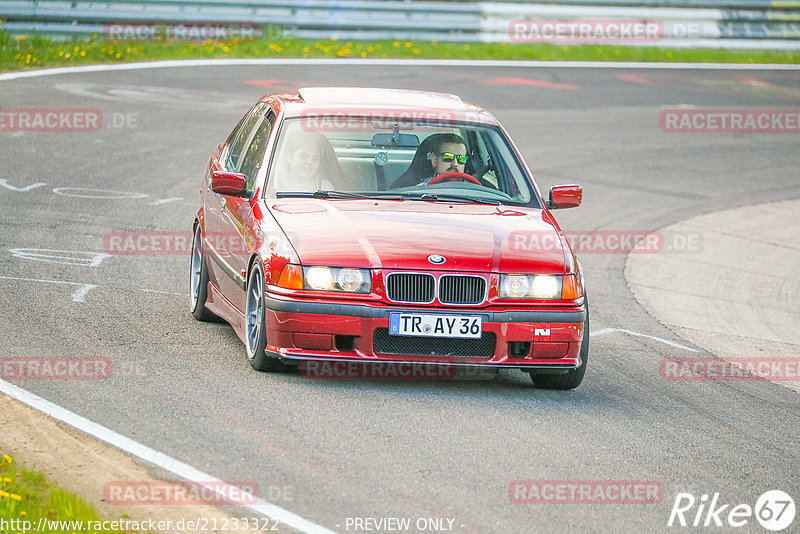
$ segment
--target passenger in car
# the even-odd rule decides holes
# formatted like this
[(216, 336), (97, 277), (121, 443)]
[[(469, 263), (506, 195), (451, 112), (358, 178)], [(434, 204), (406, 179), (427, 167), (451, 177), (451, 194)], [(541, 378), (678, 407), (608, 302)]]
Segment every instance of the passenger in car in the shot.
[(278, 191), (306, 192), (313, 192), (319, 190), (339, 190), (351, 188), (352, 180), (344, 173), (339, 164), (332, 146), (326, 137), (320, 133), (302, 131), (293, 133), (287, 142), (287, 149), (283, 159), (276, 186)]
[(424, 140), (420, 144), (408, 169), (392, 184), (392, 188), (408, 187), (418, 185), (424, 185), (434, 177), (444, 173), (453, 172), (464, 172), (467, 158), (466, 142), (460, 136), (450, 133), (432, 134)]

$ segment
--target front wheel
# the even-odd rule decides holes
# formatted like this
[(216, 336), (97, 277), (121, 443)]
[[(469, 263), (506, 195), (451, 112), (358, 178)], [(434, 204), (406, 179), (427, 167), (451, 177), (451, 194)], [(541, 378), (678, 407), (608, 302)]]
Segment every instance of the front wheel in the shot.
[(245, 341), (248, 359), (252, 368), (262, 372), (272, 372), (279, 369), (280, 363), (278, 359), (268, 356), (265, 351), (266, 343), (265, 308), (265, 293), (263, 265), (258, 257), (253, 264), (247, 285), (245, 324)]
[(201, 321), (212, 321), (216, 319), (215, 315), (207, 309), (205, 305), (207, 298), (208, 285), (209, 281), (208, 272), (202, 246), (202, 236), (199, 222), (195, 227), (191, 250), (190, 271), (190, 308), (192, 313), (195, 318)]
[(579, 386), (584, 378), (588, 360), (589, 348), (589, 311), (587, 305), (586, 310), (586, 314), (580, 351), (581, 365), (575, 369), (571, 369), (563, 374), (536, 374), (536, 371), (530, 371), (529, 373), (533, 382), (536, 387), (544, 389), (571, 390)]

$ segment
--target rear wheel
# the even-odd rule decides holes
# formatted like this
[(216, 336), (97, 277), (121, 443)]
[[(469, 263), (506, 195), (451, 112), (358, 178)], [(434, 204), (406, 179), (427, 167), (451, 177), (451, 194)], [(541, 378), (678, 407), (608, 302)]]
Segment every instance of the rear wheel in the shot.
[(267, 372), (277, 371), (280, 367), (279, 359), (268, 356), (265, 351), (266, 343), (265, 308), (264, 280), (263, 265), (260, 259), (256, 258), (252, 267), (247, 286), (245, 321), (245, 341), (248, 359), (252, 368), (258, 371)]
[(580, 350), (581, 365), (562, 374), (539, 374), (535, 371), (530, 371), (529, 373), (533, 382), (536, 387), (544, 389), (571, 390), (579, 386), (584, 378), (588, 360), (589, 346), (589, 311), (587, 304), (586, 311), (586, 316), (584, 324), (583, 337)]
[(217, 317), (205, 307), (207, 296), (209, 278), (202, 246), (202, 236), (199, 222), (195, 227), (191, 250), (190, 271), (190, 308), (192, 313), (195, 318), (201, 321), (213, 321)]

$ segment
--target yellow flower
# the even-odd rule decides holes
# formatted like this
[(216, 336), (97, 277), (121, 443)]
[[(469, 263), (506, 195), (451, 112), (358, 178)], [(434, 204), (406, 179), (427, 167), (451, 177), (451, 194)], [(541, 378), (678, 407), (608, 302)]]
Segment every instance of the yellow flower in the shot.
[(81, 51), (80, 54), (83, 58), (84, 57), (86, 56), (86, 52), (85, 51)]
[(470, 49), (470, 45), (469, 44), (465, 44), (463, 47), (464, 50), (468, 50)]
[(7, 477), (4, 477), (3, 480), (4, 483), (10, 483), (11, 481), (11, 479)]
[(393, 42), (393, 46), (396, 47), (400, 47), (401, 45), (402, 44), (398, 41), (394, 41), (396, 42)]
[(368, 56), (367, 52), (361, 52), (361, 57), (366, 58)]
[(332, 38), (331, 36), (331, 41), (338, 41), (338, 37), (334, 36)]
[(22, 499), (20, 496), (12, 493), (8, 495), (12, 500), (21, 501)]
[(375, 48), (372, 46), (368, 46), (367, 51), (368, 52), (374, 52)]
[(23, 511), (20, 512), (20, 516), (26, 516), (27, 514), (27, 512), (23, 510)]
[(10, 496), (10, 494), (9, 493), (2, 490), (0, 490), (0, 497), (6, 497), (6, 498)]
[(405, 47), (407, 48), (411, 48), (413, 46), (411, 42), (405, 42)]
[(673, 53), (671, 52), (666, 52), (666, 57), (671, 58), (673, 57)]
[(280, 52), (282, 51), (282, 47), (276, 44), (272, 43), (269, 46), (270, 49), (276, 52)]

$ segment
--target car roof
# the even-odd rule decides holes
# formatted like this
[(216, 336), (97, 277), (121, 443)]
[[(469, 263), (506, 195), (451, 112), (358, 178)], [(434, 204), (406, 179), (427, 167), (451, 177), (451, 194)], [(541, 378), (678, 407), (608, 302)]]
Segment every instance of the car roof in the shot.
[(463, 102), (458, 96), (445, 93), (397, 89), (353, 87), (311, 87), (292, 92), (269, 95), (265, 99), (274, 98), (280, 101), (287, 117), (294, 117), (333, 113), (353, 115), (362, 115), (378, 111), (412, 117), (426, 117), (437, 116), (451, 120), (475, 122), (496, 125), (497, 121), (491, 114), (478, 106)]

